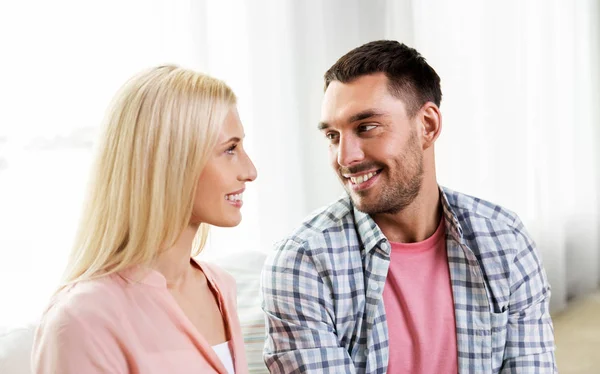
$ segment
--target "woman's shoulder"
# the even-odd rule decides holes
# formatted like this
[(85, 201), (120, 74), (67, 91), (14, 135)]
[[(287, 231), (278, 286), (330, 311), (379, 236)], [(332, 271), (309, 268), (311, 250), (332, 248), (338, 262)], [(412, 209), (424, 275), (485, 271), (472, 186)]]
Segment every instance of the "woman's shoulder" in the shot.
[(83, 281), (64, 287), (53, 296), (47, 309), (42, 315), (35, 333), (32, 348), (31, 362), (36, 372), (52, 373), (67, 372), (86, 373), (99, 370), (103, 372), (124, 372), (120, 369), (127, 366), (116, 340), (123, 341), (123, 332), (120, 318), (121, 310), (118, 295), (116, 280), (109, 275), (95, 280)]
[(48, 306), (42, 316), (40, 323), (41, 326), (63, 328), (68, 327), (91, 328), (103, 326), (119, 318), (118, 303), (119, 297), (122, 292), (118, 280), (112, 275), (108, 275), (100, 278), (78, 282), (74, 284), (66, 286), (61, 289), (52, 297)]

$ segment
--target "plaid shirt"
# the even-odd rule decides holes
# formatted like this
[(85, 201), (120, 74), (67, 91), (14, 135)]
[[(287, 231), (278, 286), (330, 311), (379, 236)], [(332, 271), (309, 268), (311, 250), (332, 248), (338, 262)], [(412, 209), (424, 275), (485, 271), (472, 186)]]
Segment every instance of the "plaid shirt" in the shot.
[[(309, 218), (288, 238), (278, 243), (265, 265), (262, 277), (263, 307), (269, 329), (263, 357), (271, 373), (386, 373), (389, 353), (387, 325), (382, 295), (390, 261), (390, 244), (370, 216), (354, 209), (349, 197), (345, 196)], [(459, 373), (556, 373), (553, 328), (549, 312), (550, 288), (535, 245), (515, 214), (491, 203), (442, 188), (441, 199), (446, 225), (446, 239), (451, 282), (455, 308)]]

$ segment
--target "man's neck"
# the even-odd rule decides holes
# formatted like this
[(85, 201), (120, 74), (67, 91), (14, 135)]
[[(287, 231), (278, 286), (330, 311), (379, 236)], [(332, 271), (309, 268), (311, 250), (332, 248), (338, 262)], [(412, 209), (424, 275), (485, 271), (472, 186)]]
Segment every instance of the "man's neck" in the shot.
[(422, 241), (430, 237), (436, 230), (440, 222), (442, 211), (439, 188), (435, 179), (428, 181), (424, 180), (419, 194), (412, 203), (400, 212), (393, 214), (379, 214), (371, 216), (383, 233), (391, 242), (408, 243), (413, 243)]

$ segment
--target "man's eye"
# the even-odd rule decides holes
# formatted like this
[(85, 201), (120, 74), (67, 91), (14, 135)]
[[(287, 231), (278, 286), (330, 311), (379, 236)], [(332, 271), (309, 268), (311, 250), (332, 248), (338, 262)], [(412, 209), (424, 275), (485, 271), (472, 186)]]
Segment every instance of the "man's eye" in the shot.
[(337, 133), (331, 132), (329, 132), (325, 134), (326, 138), (330, 140), (335, 140), (337, 137), (338, 136)]
[(366, 132), (371, 130), (377, 127), (377, 125), (366, 124), (364, 125), (360, 125), (358, 128), (359, 132)]

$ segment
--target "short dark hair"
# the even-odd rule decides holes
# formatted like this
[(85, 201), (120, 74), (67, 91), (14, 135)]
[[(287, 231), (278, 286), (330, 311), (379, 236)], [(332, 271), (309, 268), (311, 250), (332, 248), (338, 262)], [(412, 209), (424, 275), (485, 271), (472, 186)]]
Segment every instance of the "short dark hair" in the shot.
[(441, 103), (442, 94), (440, 84), (440, 78), (436, 72), (416, 50), (396, 41), (388, 40), (380, 40), (367, 43), (352, 50), (340, 58), (336, 62), (324, 75), (326, 89), (332, 81), (338, 81), (344, 83), (348, 83), (362, 76), (377, 73), (384, 73), (389, 81), (389, 88), (391, 94), (404, 100), (407, 107), (408, 116), (412, 117), (426, 102), (433, 102), (439, 107)]

